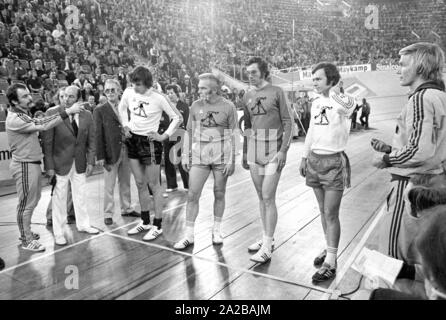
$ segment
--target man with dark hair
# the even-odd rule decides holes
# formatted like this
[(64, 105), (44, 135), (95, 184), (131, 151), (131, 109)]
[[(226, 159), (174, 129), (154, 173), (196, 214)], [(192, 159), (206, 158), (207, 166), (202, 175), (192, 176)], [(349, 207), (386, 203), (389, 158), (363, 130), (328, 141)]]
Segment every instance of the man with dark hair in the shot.
[[(162, 212), (163, 208), (162, 189), (159, 179), (162, 154), (163, 149), (162, 142), (172, 136), (182, 121), (180, 113), (170, 104), (168, 99), (152, 87), (153, 83), (152, 75), (147, 68), (140, 66), (134, 69), (129, 76), (130, 80), (133, 86), (125, 89), (118, 108), (120, 112), (123, 127), (126, 138), (126, 144), (130, 161), (130, 166), (134, 176), (138, 191), (141, 210), (142, 221), (135, 227), (127, 232), (132, 235), (146, 231), (150, 231), (142, 239), (148, 241), (156, 239), (162, 232)], [(158, 132), (160, 121), (163, 111), (167, 114), (171, 121), (166, 131), (161, 136)], [(150, 198), (148, 184), (154, 194), (155, 217), (153, 225), (150, 225), (150, 217), (149, 206)]]
[[(177, 164), (178, 152), (181, 152), (181, 148), (175, 147), (180, 145), (177, 140), (179, 138), (184, 139), (184, 132), (186, 129), (187, 123), (189, 116), (189, 106), (179, 99), (179, 93), (177, 87), (173, 85), (168, 85), (166, 88), (166, 92), (169, 99), (176, 107), (181, 114), (184, 120), (180, 127), (181, 130), (177, 130), (176, 134), (167, 141), (164, 142), (165, 169), (167, 182), (167, 188), (166, 192), (172, 192), (178, 189), (175, 162)], [(180, 160), (179, 167), (180, 174), (183, 182), (184, 189), (188, 190), (189, 186), (189, 174), (182, 166)], [(174, 148), (173, 154), (171, 155), (172, 148)]]
[(350, 129), (348, 120), (355, 108), (355, 100), (339, 92), (338, 83), (340, 79), (340, 74), (336, 66), (330, 63), (320, 63), (312, 70), (314, 87), (317, 95), (312, 104), (310, 126), (306, 137), (303, 157), (301, 162), (300, 173), (306, 180), (307, 186), (313, 188), (319, 207), (322, 225), (327, 246), (314, 261), (314, 266), (320, 269), (313, 276), (313, 282), (327, 281), (335, 277), (337, 265), (337, 253), (341, 231), (339, 217), (339, 211), (344, 189), (350, 187), (350, 167), (349, 160), (344, 151), (347, 145)]
[[(76, 220), (76, 225), (79, 232), (84, 232), (90, 234), (96, 234), (100, 231), (90, 226), (90, 220), (87, 209), (86, 196), (86, 178), (92, 175), (95, 159), (95, 136), (93, 118), (89, 111), (85, 110), (77, 115), (72, 116), (51, 130), (46, 131), (43, 135), (43, 142), (45, 158), (45, 166), (48, 176), (52, 177), (56, 175), (56, 184), (52, 201), (53, 230), (56, 244), (62, 246), (68, 244), (64, 234), (65, 215), (67, 217), (67, 205), (68, 185), (71, 181), (72, 194)], [(70, 86), (65, 89), (63, 97), (65, 101), (63, 105), (52, 108), (47, 111), (48, 115), (62, 111), (64, 107), (66, 108), (79, 103), (81, 96), (80, 89), (76, 86)]]
[(37, 252), (44, 251), (46, 248), (37, 241), (39, 236), (31, 231), (31, 221), (34, 210), (37, 205), (41, 195), (41, 170), (40, 166), (42, 158), (42, 152), (38, 137), (38, 133), (52, 128), (60, 124), (71, 115), (79, 113), (81, 109), (80, 104), (75, 104), (65, 110), (61, 110), (53, 115), (41, 118), (31, 118), (30, 111), (34, 104), (29, 90), (23, 84), (12, 84), (7, 91), (7, 97), (10, 104), (10, 108), (6, 120), (6, 131), (12, 156), (10, 167), (13, 177), (16, 182), (19, 203), (17, 207), (17, 219), (20, 232), (23, 249)]
[(247, 248), (251, 252), (256, 252), (250, 260), (260, 263), (265, 263), (271, 259), (274, 242), (274, 233), (276, 228), (278, 215), (275, 197), (282, 170), (286, 163), (287, 154), (292, 138), (292, 115), (291, 108), (287, 104), (284, 92), (280, 87), (274, 86), (267, 81), (269, 74), (267, 62), (259, 57), (253, 57), (246, 63), (249, 80), (253, 88), (244, 95), (243, 102), (245, 125), (245, 133), (243, 149), (243, 167), (250, 170), (251, 175), (259, 200), (260, 216), (262, 224), (263, 237)]
[(363, 128), (368, 129), (369, 127), (369, 121), (370, 109), (370, 105), (366, 100), (365, 98), (362, 99), (361, 112), (360, 121)]

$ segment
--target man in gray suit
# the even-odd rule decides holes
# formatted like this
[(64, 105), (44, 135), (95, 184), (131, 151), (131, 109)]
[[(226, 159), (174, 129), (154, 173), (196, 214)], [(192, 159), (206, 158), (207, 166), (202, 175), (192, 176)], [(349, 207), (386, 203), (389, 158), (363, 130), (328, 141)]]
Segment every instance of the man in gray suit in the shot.
[[(68, 182), (71, 181), (74, 209), (75, 209), (76, 225), (79, 232), (85, 232), (91, 234), (97, 234), (98, 230), (91, 227), (86, 204), (86, 178), (92, 174), (93, 168), (95, 161), (95, 138), (93, 118), (90, 112), (86, 110), (76, 116), (65, 119), (63, 123), (50, 130), (46, 131), (43, 136), (44, 156), (45, 168), (49, 176), (56, 175), (56, 185), (53, 198), (53, 230), (55, 237), (55, 241), (57, 245), (67, 245), (63, 230), (67, 210), (67, 202)], [(71, 86), (66, 88), (64, 97), (65, 101), (64, 105), (67, 109), (79, 101), (81, 95), (80, 90), (75, 86)], [(57, 106), (46, 111), (48, 115), (58, 112), (64, 106)]]
[(125, 138), (118, 109), (119, 99), (121, 92), (121, 86), (117, 79), (107, 79), (103, 88), (108, 101), (106, 103), (95, 108), (93, 113), (94, 117), (96, 132), (96, 154), (98, 163), (104, 167), (104, 222), (107, 226), (113, 224), (114, 204), (114, 189), (116, 182), (116, 178), (118, 178), (121, 209), (121, 216), (128, 216), (141, 217), (134, 210), (131, 205), (130, 178), (130, 169), (127, 151), (124, 141)]

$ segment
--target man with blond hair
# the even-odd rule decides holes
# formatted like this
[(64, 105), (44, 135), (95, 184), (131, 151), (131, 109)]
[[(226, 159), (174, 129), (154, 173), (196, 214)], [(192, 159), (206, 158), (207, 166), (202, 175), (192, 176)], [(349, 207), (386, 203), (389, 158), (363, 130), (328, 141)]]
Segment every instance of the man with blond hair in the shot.
[(227, 180), (234, 173), (235, 165), (235, 133), (238, 126), (236, 109), (233, 103), (220, 95), (220, 80), (211, 73), (206, 73), (199, 76), (198, 89), (201, 97), (191, 105), (187, 125), (187, 134), (182, 156), (182, 164), (185, 171), (189, 172), (189, 183), (188, 198), (186, 210), (185, 235), (173, 246), (177, 250), (183, 250), (193, 244), (195, 235), (194, 231), (196, 219), (199, 213), (199, 201), (205, 184), (211, 172), (214, 179), (214, 225), (212, 231), (212, 245), (223, 245), (223, 238), (221, 234), (221, 225), (225, 208), (225, 199)]
[(104, 92), (107, 98), (107, 102), (95, 108), (93, 113), (96, 127), (96, 154), (98, 163), (104, 167), (104, 222), (107, 226), (113, 224), (114, 206), (114, 188), (118, 177), (121, 212), (122, 216), (139, 216), (132, 207), (131, 202), (131, 198), (130, 183), (131, 173), (125, 140), (124, 129), (123, 131), (121, 116), (118, 109), (120, 95), (122, 91), (119, 81), (114, 79), (107, 79), (104, 85)]
[(392, 187), (387, 199), (386, 207), (387, 211), (382, 221), (380, 233), (380, 250), (393, 257), (410, 263), (412, 259), (407, 239), (411, 238), (407, 226), (410, 222), (404, 198), (408, 188), (409, 179), (420, 174), (429, 174), (434, 175), (445, 174), (446, 148), (446, 98), (445, 87), (442, 75), (445, 57), (444, 53), (438, 45), (429, 43), (416, 43), (402, 49), (399, 53), (400, 57), (400, 85), (410, 87), (410, 93), (408, 102), (397, 119), (397, 124), (393, 140), (392, 146), (377, 139), (372, 139), (371, 143), (374, 150), (381, 153), (373, 161), (374, 166), (381, 169), (386, 168), (391, 175)]

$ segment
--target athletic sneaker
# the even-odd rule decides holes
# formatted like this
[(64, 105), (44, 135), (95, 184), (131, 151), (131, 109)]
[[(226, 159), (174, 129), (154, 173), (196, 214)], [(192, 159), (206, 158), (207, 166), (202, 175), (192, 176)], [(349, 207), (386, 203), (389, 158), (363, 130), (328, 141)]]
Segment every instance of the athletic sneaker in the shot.
[(23, 242), (22, 245), (22, 249), (34, 252), (41, 252), (45, 251), (45, 247), (36, 240), (33, 240), (29, 242)]
[(327, 251), (324, 249), (314, 260), (314, 265), (316, 268), (320, 268), (324, 262), (327, 254)]
[(160, 236), (163, 232), (163, 230), (158, 228), (159, 227), (154, 227), (150, 229), (150, 230), (143, 238), (144, 241), (150, 241), (154, 240)]
[(163, 198), (168, 198), (168, 193), (164, 193), (162, 194)]
[(99, 230), (95, 228), (91, 227), (87, 227), (85, 228), (81, 228), (77, 230), (80, 232), (91, 234), (98, 234), (99, 232)]
[(258, 263), (265, 263), (269, 261), (271, 259), (272, 255), (271, 253), (266, 252), (262, 250), (260, 250), (249, 259), (251, 260)]
[(220, 233), (213, 233), (212, 236), (212, 243), (215, 245), (219, 245), (223, 244), (223, 238)]
[[(263, 244), (263, 240), (258, 240), (258, 241), (248, 247), (248, 251), (257, 251), (261, 249), (259, 248), (261, 248)], [(274, 243), (274, 239), (273, 238), (272, 245), (272, 250), (273, 250), (275, 245)]]
[(63, 246), (67, 244), (67, 241), (64, 236), (57, 236), (56, 235), (55, 240), (56, 245)]
[(192, 246), (194, 242), (193, 240), (189, 240), (185, 238), (182, 239), (173, 245), (174, 249), (179, 250), (183, 250), (190, 246), (191, 244)]
[(139, 224), (133, 228), (127, 231), (128, 235), (133, 235), (146, 231), (150, 230), (153, 226), (149, 224), (148, 225), (144, 225), (142, 221)]
[(337, 266), (333, 267), (326, 263), (323, 263), (320, 269), (313, 275), (312, 280), (317, 283), (327, 281), (332, 279), (335, 278), (336, 274), (336, 267)]
[(165, 190), (167, 191), (165, 192), (169, 193), (174, 192), (178, 190), (178, 188), (169, 188)]

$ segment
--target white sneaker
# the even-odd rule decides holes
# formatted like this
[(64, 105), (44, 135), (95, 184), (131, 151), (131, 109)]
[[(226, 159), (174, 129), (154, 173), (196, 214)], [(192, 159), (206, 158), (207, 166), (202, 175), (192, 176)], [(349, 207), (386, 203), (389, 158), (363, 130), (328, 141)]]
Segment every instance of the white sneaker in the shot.
[(98, 234), (99, 232), (99, 230), (95, 228), (91, 227), (84, 227), (86, 228), (81, 228), (77, 230), (80, 232), (91, 234)]
[(64, 236), (57, 236), (56, 235), (55, 240), (56, 245), (63, 246), (65, 246), (67, 243), (67, 241)]
[(144, 241), (150, 241), (154, 240), (160, 236), (163, 232), (163, 230), (158, 228), (159, 227), (154, 227), (150, 229), (150, 230), (143, 238)]
[(259, 263), (264, 263), (270, 260), (272, 255), (271, 252), (265, 252), (264, 250), (260, 250), (250, 258), (250, 260)]
[[(263, 244), (263, 240), (258, 240), (260, 241), (255, 242), (251, 245), (248, 247), (248, 251), (259, 251)], [(274, 239), (273, 239), (271, 251), (275, 250), (274, 249)]]
[(146, 231), (150, 230), (153, 226), (149, 224), (150, 225), (144, 225), (142, 221), (137, 225), (137, 226), (127, 231), (128, 235), (133, 235)]
[(223, 244), (223, 238), (219, 232), (218, 233), (214, 233), (213, 231), (212, 238), (212, 243), (215, 245), (219, 245)]
[[(263, 241), (262, 240), (258, 240), (258, 241), (248, 247), (248, 251), (256, 251), (260, 250), (260, 249), (262, 246), (263, 245)], [(274, 243), (274, 239), (273, 238), (272, 245), (272, 250), (273, 250), (275, 245)]]
[(174, 249), (178, 250), (182, 250), (186, 249), (186, 248), (194, 243), (193, 239), (192, 241), (186, 238), (181, 239), (181, 240), (174, 244)]
[(162, 194), (163, 198), (167, 198), (168, 197), (168, 193), (164, 193)]
[(165, 192), (169, 193), (174, 192), (178, 190), (178, 188), (170, 188), (172, 189), (169, 188), (165, 190), (167, 191)]
[(22, 245), (22, 249), (35, 252), (40, 252), (45, 251), (45, 247), (36, 240), (33, 240), (29, 242), (24, 242)]

